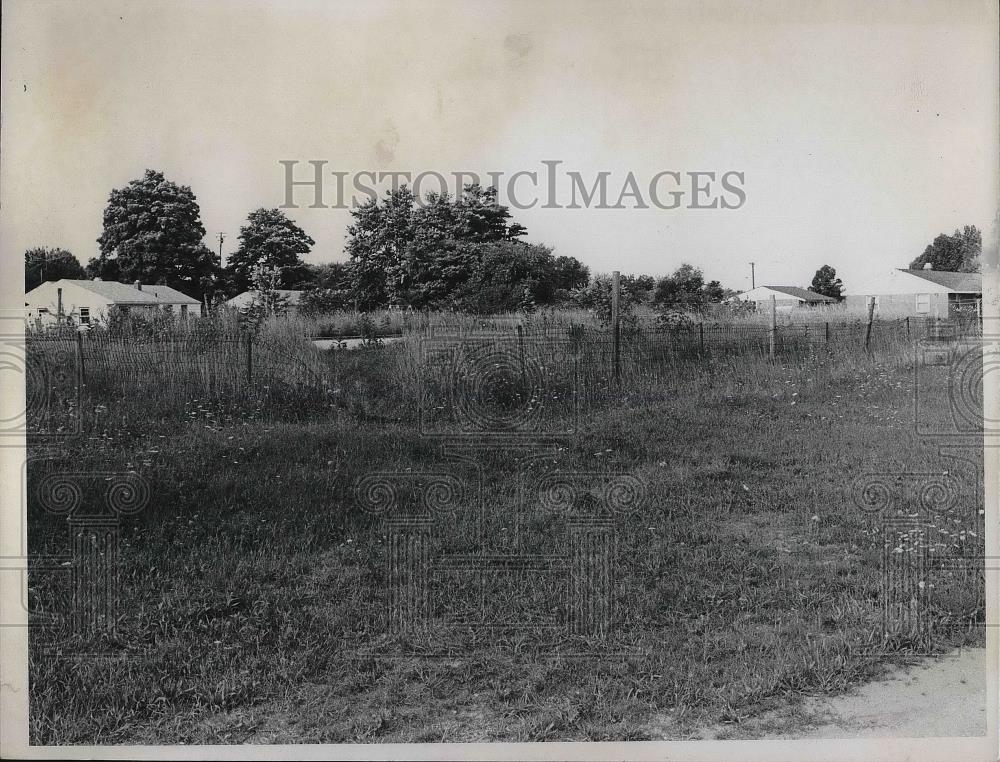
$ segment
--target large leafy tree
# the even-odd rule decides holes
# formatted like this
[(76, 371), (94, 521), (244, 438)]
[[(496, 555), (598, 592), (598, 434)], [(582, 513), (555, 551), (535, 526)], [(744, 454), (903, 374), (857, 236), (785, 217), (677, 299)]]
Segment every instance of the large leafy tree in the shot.
[(464, 281), (455, 288), (449, 296), (449, 305), (462, 311), (474, 313), (512, 312), (520, 310), (531, 311), (535, 305), (550, 303), (555, 291), (552, 276), (555, 260), (547, 247), (509, 239), (483, 243), (467, 244), (472, 260), (471, 269)]
[(711, 281), (706, 284), (702, 270), (686, 263), (680, 266), (672, 275), (666, 276), (657, 281), (653, 301), (657, 307), (675, 310), (704, 310), (709, 303), (718, 302), (725, 298), (726, 292), (718, 281)]
[(246, 291), (251, 285), (254, 269), (260, 267), (276, 269), (280, 272), (280, 288), (294, 288), (311, 280), (310, 273), (301, 257), (309, 252), (315, 241), (281, 210), (261, 208), (249, 213), (246, 225), (240, 228), (238, 250), (230, 256), (227, 266), (227, 275), (231, 288), (238, 292)]
[(922, 254), (911, 262), (910, 267), (914, 269), (922, 269), (929, 262), (934, 270), (958, 272), (979, 272), (981, 264), (982, 242), (981, 230), (974, 226), (967, 225), (961, 230), (956, 229), (952, 235), (940, 234), (926, 248)]
[(147, 169), (143, 177), (111, 192), (103, 217), (103, 232), (99, 239), (100, 255), (89, 262), (88, 273), (110, 280), (135, 281), (165, 284), (198, 298), (211, 291), (219, 271), (218, 257), (201, 242), (205, 234), (196, 197), (188, 186), (180, 186), (166, 179), (161, 172)]
[(815, 272), (809, 290), (821, 295), (827, 296), (835, 299), (839, 301), (843, 300), (843, 284), (840, 278), (837, 277), (835, 268), (828, 265), (824, 265)]
[(390, 191), (380, 200), (373, 199), (352, 212), (355, 221), (348, 230), (347, 250), (359, 306), (364, 309), (395, 303), (420, 308), (428, 308), (445, 304), (473, 274), (483, 253), (479, 245), (515, 240), (526, 232), (523, 226), (511, 221), (510, 209), (498, 203), (496, 189), (469, 184), (456, 199), (445, 193), (428, 193), (420, 204), (406, 185)]
[(352, 211), (354, 222), (348, 231), (347, 249), (350, 275), (358, 306), (364, 310), (396, 303), (420, 309), (445, 307), (473, 312), (530, 309), (536, 304), (551, 304), (589, 282), (589, 270), (574, 257), (554, 257), (549, 249), (517, 240), (527, 232), (523, 226), (511, 220), (510, 210), (497, 202), (496, 190), (470, 183), (457, 198), (445, 193), (429, 193), (419, 202), (406, 186), (388, 192), (381, 200), (372, 200)]
[(86, 277), (86, 273), (82, 265), (71, 252), (60, 248), (36, 247), (26, 251), (24, 255), (25, 277), (25, 292), (29, 291), (35, 288), (43, 282), (64, 279), (81, 279)]
[(352, 210), (353, 222), (348, 228), (346, 246), (356, 299), (360, 309), (371, 309), (399, 301), (403, 272), (403, 254), (414, 235), (413, 217), (414, 213), (414, 196), (408, 187), (404, 185), (387, 192), (383, 200), (372, 199)]

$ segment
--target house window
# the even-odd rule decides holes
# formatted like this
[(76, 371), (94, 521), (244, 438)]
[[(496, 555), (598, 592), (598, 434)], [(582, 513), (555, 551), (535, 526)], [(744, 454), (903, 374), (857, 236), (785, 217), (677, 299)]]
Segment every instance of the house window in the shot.
[(916, 294), (916, 300), (915, 311), (919, 314), (926, 314), (930, 312), (930, 294)]
[(188, 311), (188, 306), (186, 305), (181, 305), (180, 308), (180, 313), (181, 317), (187, 317)]
[(89, 308), (80, 308), (79, 313), (80, 325), (90, 325), (90, 317)]

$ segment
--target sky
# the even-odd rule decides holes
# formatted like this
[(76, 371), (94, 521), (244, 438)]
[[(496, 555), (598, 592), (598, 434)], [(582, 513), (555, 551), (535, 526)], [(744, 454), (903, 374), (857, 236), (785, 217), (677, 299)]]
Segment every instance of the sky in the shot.
[[(232, 2), (40, 2), (4, 2), (0, 144), (0, 241), (6, 260), (40, 245), (68, 248), (84, 263), (95, 255), (108, 193), (154, 167), (198, 196), (208, 245), (232, 251), (249, 211), (285, 202), (283, 161), (326, 161), (329, 171), (544, 172), (543, 161), (557, 161), (589, 182), (605, 170), (612, 200), (631, 171), (643, 186), (657, 172), (741, 172), (746, 200), (735, 209), (674, 209), (527, 209), (514, 212), (533, 240), (603, 271), (667, 274), (686, 261), (733, 289), (749, 288), (752, 260), (758, 284), (807, 285), (819, 265), (833, 265), (851, 293), (875, 273), (907, 265), (937, 234), (974, 223), (992, 240), (998, 204), (997, 4), (984, 0), (894, 3), (850, 2), (466, 2), (444, 3)], [(317, 242), (307, 262), (343, 261), (347, 210), (306, 208), (312, 197), (299, 193), (300, 208), (286, 210)]]

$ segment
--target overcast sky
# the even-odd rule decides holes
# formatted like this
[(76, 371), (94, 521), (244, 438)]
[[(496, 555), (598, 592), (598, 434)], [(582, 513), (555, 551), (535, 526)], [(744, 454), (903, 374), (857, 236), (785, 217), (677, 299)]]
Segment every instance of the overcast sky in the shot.
[[(807, 285), (818, 265), (833, 264), (850, 289), (874, 269), (905, 266), (939, 233), (972, 223), (990, 233), (997, 207), (997, 5), (987, 0), (883, 4), (797, 1), (785, 3), (452, 3), (5, 2), (3, 11), (2, 238), (4, 255), (18, 259), (27, 246), (67, 247), (84, 263), (95, 254), (108, 193), (153, 167), (196, 192), (211, 248), (222, 230), (229, 252), (249, 210), (284, 202), (282, 160), (326, 160), (337, 171), (541, 171), (547, 159), (588, 178), (607, 170), (613, 200), (630, 170), (644, 183), (659, 171), (743, 171), (746, 200), (739, 209), (531, 209), (515, 213), (533, 240), (582, 260), (596, 271), (666, 273), (688, 261), (733, 289), (749, 287), (749, 261), (757, 262), (757, 283)], [(317, 241), (309, 262), (342, 260), (347, 211), (303, 208), (288, 212)]]

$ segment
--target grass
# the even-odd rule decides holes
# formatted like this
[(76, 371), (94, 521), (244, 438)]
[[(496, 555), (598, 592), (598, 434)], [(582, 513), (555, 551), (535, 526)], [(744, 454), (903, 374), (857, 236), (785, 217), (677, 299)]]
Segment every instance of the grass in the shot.
[[(733, 725), (792, 696), (837, 692), (880, 673), (893, 660), (913, 658), (926, 644), (883, 635), (880, 568), (887, 541), (878, 518), (856, 506), (850, 485), (864, 474), (951, 474), (957, 493), (938, 514), (918, 511), (916, 492), (903, 490), (893, 512), (919, 515), (917, 542), (939, 554), (982, 554), (981, 442), (964, 460), (943, 457), (912, 425), (913, 395), (919, 382), (923, 409), (945, 426), (950, 415), (946, 368), (913, 368), (906, 348), (886, 346), (880, 355), (827, 347), (791, 352), (773, 364), (754, 350), (736, 358), (722, 351), (702, 354), (681, 344), (656, 355), (635, 338), (626, 343), (621, 392), (611, 378), (606, 337), (584, 332), (576, 381), (584, 393), (577, 434), (525, 469), (531, 473), (625, 471), (641, 480), (648, 498), (640, 509), (615, 519), (612, 562), (613, 628), (604, 639), (543, 626), (568, 616), (561, 587), (539, 574), (440, 574), (432, 578), (433, 608), (428, 631), (387, 633), (389, 528), (378, 518), (358, 509), (357, 480), (377, 471), (454, 473), (481, 500), (432, 528), (432, 554), (517, 552), (559, 555), (565, 551), (565, 514), (517, 495), (509, 451), (488, 446), (477, 455), (482, 471), (444, 457), (438, 444), (419, 435), (417, 379), (440, 384), (445, 369), (428, 362), (415, 342), (320, 357), (319, 382), (303, 385), (266, 370), (268, 393), (190, 380), (157, 397), (160, 376), (136, 374), (123, 383), (111, 367), (95, 375), (74, 414), (84, 418), (83, 432), (55, 446), (34, 448), (28, 489), (56, 471), (137, 471), (152, 484), (150, 505), (121, 527), (118, 657), (95, 661), (45, 653), (38, 627), (30, 646), (32, 744), (539, 740), (625, 740), (692, 737), (708, 723)], [(935, 649), (983, 642), (982, 570), (935, 570), (927, 576), (927, 614)], [(527, 365), (540, 375), (558, 424), (567, 424), (562, 367), (532, 364), (552, 346), (527, 334)], [(34, 554), (66, 551), (66, 526), (29, 499), (29, 543)], [(531, 388), (514, 384), (491, 399), (497, 413), (527, 403)], [(31, 595), (36, 602), (58, 594), (59, 574), (32, 574)], [(446, 614), (478, 611), (484, 595), (489, 604), (478, 623), (448, 624)], [(516, 339), (486, 341), (517, 360)], [(461, 430), (447, 405), (435, 426)]]

